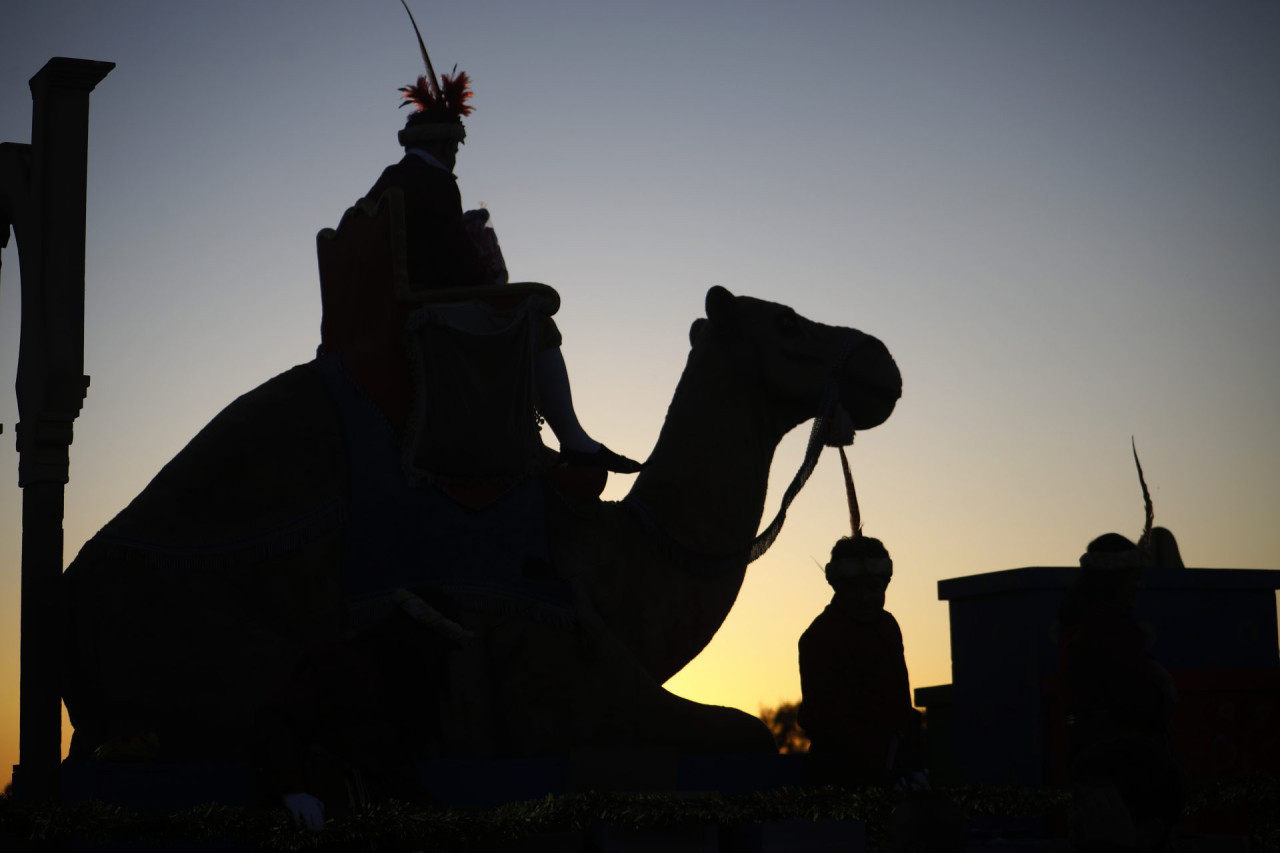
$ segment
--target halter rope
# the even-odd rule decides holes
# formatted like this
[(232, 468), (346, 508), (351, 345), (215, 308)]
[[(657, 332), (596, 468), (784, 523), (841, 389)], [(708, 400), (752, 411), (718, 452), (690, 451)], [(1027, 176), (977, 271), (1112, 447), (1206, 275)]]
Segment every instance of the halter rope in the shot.
[(862, 535), (861, 531), (862, 527), (860, 512), (853, 480), (851, 474), (850, 466), (843, 446), (838, 447), (845, 483), (847, 500), (850, 514), (851, 536), (856, 539)]

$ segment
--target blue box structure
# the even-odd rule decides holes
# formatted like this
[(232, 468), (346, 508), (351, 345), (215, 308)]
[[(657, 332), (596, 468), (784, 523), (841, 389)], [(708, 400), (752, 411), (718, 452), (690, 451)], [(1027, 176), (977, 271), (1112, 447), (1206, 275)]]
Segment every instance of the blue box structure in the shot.
[[(949, 603), (953, 684), (916, 689), (915, 702), (927, 711), (930, 763), (937, 781), (1038, 785), (1061, 781), (1063, 774), (1061, 707), (1058, 691), (1058, 609), (1081, 570), (1074, 567), (1028, 567), (938, 581), (938, 597)], [(1280, 571), (1227, 569), (1153, 569), (1145, 569), (1135, 613), (1147, 637), (1149, 654), (1171, 672), (1182, 698), (1173, 723), (1178, 747), (1197, 756), (1192, 775), (1204, 775), (1204, 760), (1217, 761), (1216, 776), (1249, 769), (1280, 769), (1280, 742), (1265, 732), (1280, 729), (1280, 654), (1277, 647), (1276, 589), (1280, 588)], [(1231, 743), (1253, 733), (1264, 741), (1256, 743)], [(1220, 731), (1205, 730), (1206, 720), (1220, 719)], [(1204, 751), (1231, 752), (1202, 760)], [(1249, 732), (1240, 727), (1247, 717)]]

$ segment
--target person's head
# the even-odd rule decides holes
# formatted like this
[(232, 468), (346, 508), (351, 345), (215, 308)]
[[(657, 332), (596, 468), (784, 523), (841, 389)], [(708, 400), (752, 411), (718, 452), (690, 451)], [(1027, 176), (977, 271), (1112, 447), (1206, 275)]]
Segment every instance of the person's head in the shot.
[(1141, 582), (1142, 570), (1148, 561), (1145, 549), (1117, 533), (1108, 533), (1094, 539), (1088, 545), (1085, 553), (1080, 558), (1080, 564), (1084, 574), (1082, 578), (1084, 585), (1100, 591), (1104, 590), (1126, 604), (1133, 605)]
[(405, 128), (398, 132), (398, 140), (405, 149), (416, 148), (421, 149), (451, 170), (455, 167), (459, 147), (465, 141), (465, 129), (460, 120), (447, 114), (433, 113), (424, 111), (411, 114), (407, 120)]
[(843, 610), (858, 621), (872, 621), (878, 618), (884, 607), (887, 586), (892, 576), (892, 560), (881, 542), (873, 537), (858, 536), (839, 540), (832, 549), (831, 558), (825, 569), (826, 579), (836, 593), (836, 598)]
[(405, 126), (398, 134), (399, 143), (406, 148), (420, 148), (452, 170), (456, 162), (458, 146), (464, 143), (467, 132), (461, 120), (474, 110), (468, 102), (472, 96), (466, 71), (442, 75), (438, 84), (428, 77), (420, 76), (414, 86), (402, 87), (403, 105), (413, 104), (415, 109), (407, 118)]

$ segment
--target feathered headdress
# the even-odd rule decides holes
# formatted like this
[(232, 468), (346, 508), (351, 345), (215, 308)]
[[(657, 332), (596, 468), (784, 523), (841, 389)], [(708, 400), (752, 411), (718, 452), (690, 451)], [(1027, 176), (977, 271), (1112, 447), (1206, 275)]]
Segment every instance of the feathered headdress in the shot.
[(414, 113), (429, 112), (441, 113), (459, 119), (473, 112), (473, 107), (467, 103), (473, 95), (469, 87), (470, 81), (466, 72), (458, 72), (455, 67), (454, 73), (441, 75), (438, 85), (425, 76), (420, 76), (413, 86), (404, 87), (400, 89), (403, 98), (402, 107), (411, 104), (415, 105)]
[(472, 114), (473, 108), (468, 102), (473, 97), (467, 72), (459, 72), (455, 66), (451, 74), (436, 75), (419, 29), (406, 0), (401, 0), (413, 26), (427, 73), (419, 76), (415, 84), (399, 88), (403, 99), (401, 106), (413, 104), (415, 108), (406, 122), (406, 127), (398, 133), (401, 145), (409, 145), (442, 139), (462, 141), (466, 138), (460, 118)]
[[(1157, 554), (1157, 537), (1172, 543), (1172, 555), (1177, 553), (1176, 541), (1166, 529), (1153, 527), (1154, 515), (1152, 499), (1136, 449), (1136, 440), (1131, 436), (1131, 447), (1144, 503), (1145, 515), (1143, 531), (1136, 544), (1120, 534), (1111, 533), (1098, 537), (1090, 542), (1085, 554), (1080, 557), (1081, 568), (1104, 569), (1135, 569), (1155, 565), (1159, 562)], [(1181, 564), (1181, 557), (1176, 556), (1177, 564)]]

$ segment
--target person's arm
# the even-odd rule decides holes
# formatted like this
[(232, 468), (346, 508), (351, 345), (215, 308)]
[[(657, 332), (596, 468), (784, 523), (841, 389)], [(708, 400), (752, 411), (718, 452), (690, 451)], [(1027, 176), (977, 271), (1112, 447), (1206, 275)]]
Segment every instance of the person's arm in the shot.
[(432, 286), (485, 286), (493, 283), (485, 263), (464, 224), (460, 193), (456, 183), (449, 175), (431, 175), (421, 199), (406, 204), (406, 227), (410, 244), (410, 268), (412, 277), (414, 268), (414, 243), (418, 242), (417, 253), (430, 277)]

